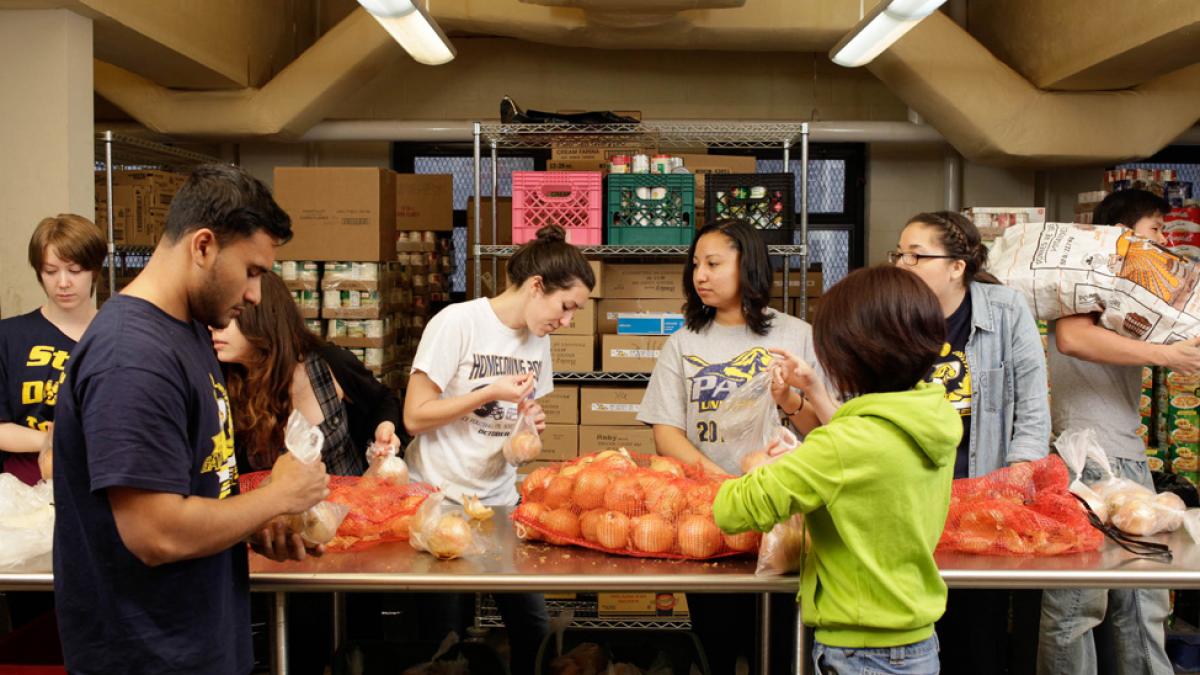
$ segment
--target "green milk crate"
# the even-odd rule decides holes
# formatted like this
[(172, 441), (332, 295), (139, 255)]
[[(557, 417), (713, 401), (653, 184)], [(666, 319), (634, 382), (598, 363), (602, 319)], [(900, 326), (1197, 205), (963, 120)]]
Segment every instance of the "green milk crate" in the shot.
[(681, 174), (612, 174), (607, 177), (606, 226), (606, 243), (612, 245), (690, 245), (696, 229), (695, 216), (695, 175)]

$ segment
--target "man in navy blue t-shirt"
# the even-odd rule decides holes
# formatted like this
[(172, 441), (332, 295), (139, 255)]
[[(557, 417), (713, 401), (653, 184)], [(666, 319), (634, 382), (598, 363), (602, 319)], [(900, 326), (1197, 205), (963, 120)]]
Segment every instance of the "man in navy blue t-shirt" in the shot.
[(307, 554), (298, 535), (269, 537), (264, 525), (277, 515), (302, 512), (328, 495), (328, 479), (321, 463), (307, 467), (284, 454), (275, 465), (269, 485), (240, 496), (229, 401), (206, 326), (224, 327), (260, 295), (259, 278), (274, 262), (274, 247), (291, 237), (290, 222), (263, 184), (234, 166), (214, 165), (198, 168), (173, 199), (164, 235), (145, 269), (123, 292), (106, 303), (72, 353), (54, 427), (56, 521), (54, 543), (56, 608), (67, 669), (76, 673), (248, 673), (251, 667), (246, 540), (270, 558), (301, 559)]

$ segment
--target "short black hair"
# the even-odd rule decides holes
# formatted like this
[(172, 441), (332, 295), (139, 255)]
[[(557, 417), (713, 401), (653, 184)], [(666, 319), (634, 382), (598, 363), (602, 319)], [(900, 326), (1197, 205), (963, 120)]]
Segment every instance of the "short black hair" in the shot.
[(824, 370), (837, 390), (848, 396), (910, 390), (928, 375), (945, 342), (945, 320), (937, 298), (927, 284), (913, 273), (891, 266), (875, 266), (853, 272), (826, 291), (819, 304), (813, 327), (815, 353)]
[(1140, 189), (1127, 189), (1114, 192), (1105, 197), (1094, 209), (1092, 223), (1098, 225), (1122, 225), (1132, 229), (1142, 218), (1168, 214), (1171, 210), (1170, 202), (1152, 192)]
[(698, 242), (706, 234), (717, 232), (727, 236), (739, 254), (739, 287), (742, 299), (742, 314), (753, 333), (760, 336), (767, 335), (772, 325), (772, 318), (766, 311), (769, 305), (772, 280), (772, 273), (767, 246), (755, 227), (747, 221), (735, 219), (720, 219), (708, 223), (696, 232), (688, 252), (683, 272), (683, 284), (685, 291), (684, 311), (687, 328), (694, 332), (701, 332), (715, 320), (715, 309), (704, 304), (695, 288), (693, 277), (695, 266), (694, 258)]
[(253, 236), (257, 231), (264, 230), (280, 245), (292, 238), (291, 219), (274, 200), (269, 188), (259, 180), (240, 168), (229, 164), (208, 164), (196, 167), (189, 178), (172, 199), (167, 218), (164, 237), (173, 242), (179, 241), (183, 236), (202, 228), (212, 229), (219, 242)]

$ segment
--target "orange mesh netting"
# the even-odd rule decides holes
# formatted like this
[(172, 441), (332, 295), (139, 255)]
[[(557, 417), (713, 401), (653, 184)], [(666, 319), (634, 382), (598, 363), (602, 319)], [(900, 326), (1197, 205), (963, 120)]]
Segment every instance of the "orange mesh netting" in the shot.
[(563, 545), (576, 545), (619, 555), (683, 559), (708, 559), (757, 552), (761, 535), (755, 531), (730, 536), (721, 532), (712, 519), (712, 504), (721, 483), (732, 477), (704, 475), (698, 466), (687, 466), (675, 460), (658, 456), (631, 455), (620, 451), (605, 451), (532, 471), (521, 484), (522, 503), (512, 516), (519, 537)]
[[(411, 518), (426, 497), (437, 490), (424, 483), (397, 484), (383, 479), (353, 476), (330, 476), (330, 495), (326, 500), (346, 506), (351, 510), (337, 530), (337, 536), (325, 547), (331, 551), (359, 550), (380, 543), (391, 541), (404, 541), (408, 539)], [(246, 492), (261, 486), (270, 475), (269, 470), (242, 475), (240, 479), (241, 491)]]
[(1047, 556), (1098, 550), (1103, 541), (1104, 535), (1091, 525), (1083, 508), (1068, 491), (1069, 478), (1068, 469), (1058, 456), (1052, 455), (1040, 460), (1008, 467), (978, 478), (954, 480), (949, 515), (937, 550), (993, 555), (1024, 555)]

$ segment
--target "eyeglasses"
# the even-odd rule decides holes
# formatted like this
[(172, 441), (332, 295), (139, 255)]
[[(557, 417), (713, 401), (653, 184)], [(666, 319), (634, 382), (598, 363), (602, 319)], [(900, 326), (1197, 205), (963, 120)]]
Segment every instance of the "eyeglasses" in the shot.
[(923, 259), (958, 259), (958, 256), (948, 255), (940, 255), (895, 251), (890, 251), (887, 255), (889, 263), (893, 265), (902, 260), (904, 264), (911, 267), (915, 266)]

